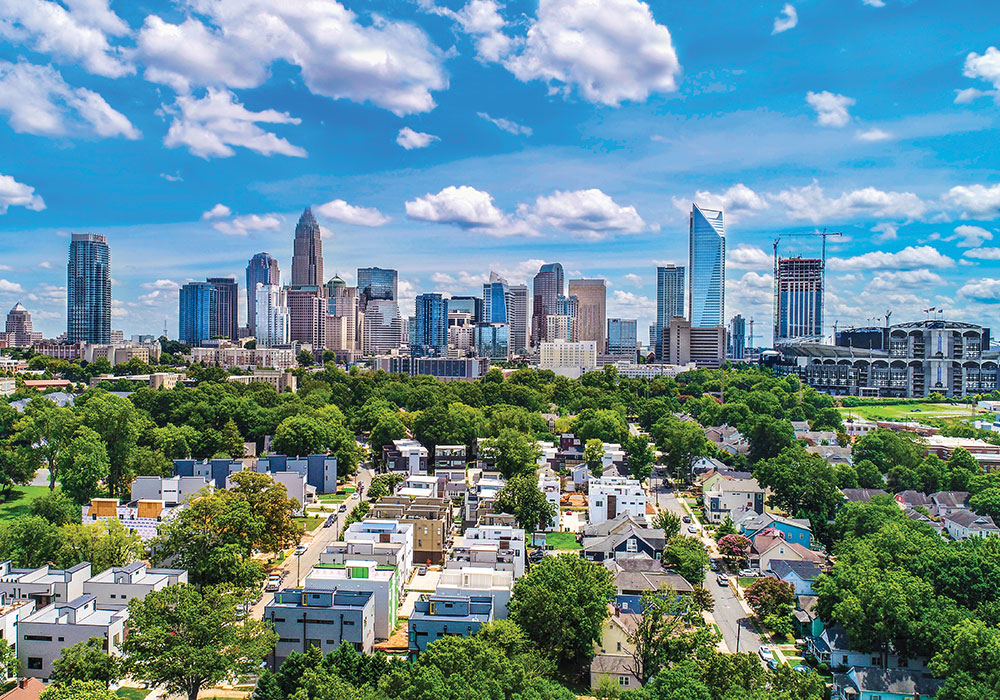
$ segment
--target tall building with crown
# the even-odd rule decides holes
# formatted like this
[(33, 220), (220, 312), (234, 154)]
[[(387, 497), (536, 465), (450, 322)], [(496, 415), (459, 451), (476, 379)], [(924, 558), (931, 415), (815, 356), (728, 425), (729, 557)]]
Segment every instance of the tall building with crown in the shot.
[(309, 207), (307, 207), (302, 214), (295, 228), (291, 274), (291, 286), (314, 286), (318, 287), (323, 284), (323, 262), (321, 230)]
[(41, 340), (42, 334), (34, 331), (30, 312), (18, 301), (9, 311), (6, 318), (5, 333), (7, 344), (14, 347), (29, 347)]

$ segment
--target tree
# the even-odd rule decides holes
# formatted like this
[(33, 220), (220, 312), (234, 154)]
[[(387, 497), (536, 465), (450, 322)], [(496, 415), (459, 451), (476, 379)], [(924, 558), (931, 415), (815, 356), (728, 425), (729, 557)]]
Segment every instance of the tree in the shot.
[(882, 474), (877, 467), (871, 460), (866, 459), (855, 463), (859, 488), (877, 489), (885, 487), (885, 482)]
[(482, 454), (494, 463), (497, 470), (507, 479), (520, 474), (534, 474), (538, 459), (541, 455), (541, 451), (535, 440), (513, 429), (502, 429), (496, 437), (488, 438), (483, 441), (481, 449)]
[(494, 502), (494, 511), (513, 514), (520, 527), (530, 534), (538, 530), (545, 530), (552, 526), (557, 512), (556, 507), (547, 500), (545, 495), (529, 475), (516, 475), (507, 481), (505, 485), (496, 495)]
[(18, 675), (20, 668), (20, 663), (17, 657), (16, 650), (9, 644), (7, 640), (0, 639), (0, 675), (4, 680), (11, 677)]
[(0, 557), (11, 560), (14, 566), (20, 568), (36, 568), (51, 561), (59, 561), (61, 551), (63, 546), (62, 530), (43, 518), (32, 514), (18, 517), (0, 524)]
[(296, 356), (296, 361), (300, 367), (310, 367), (315, 364), (315, 359), (312, 353), (306, 350), (300, 350)]
[(173, 470), (173, 464), (162, 452), (156, 449), (145, 446), (139, 446), (133, 451), (132, 462), (132, 471), (137, 476), (156, 476), (165, 477), (170, 475)]
[(725, 517), (716, 530), (714, 536), (717, 542), (728, 535), (732, 535), (739, 534), (736, 529), (731, 516), (728, 512)]
[(773, 491), (768, 502), (797, 517), (801, 514), (813, 520), (814, 530), (819, 530), (819, 526), (832, 518), (844, 500), (838, 487), (836, 474), (832, 466), (821, 457), (796, 446), (781, 452), (778, 456), (760, 461), (755, 465), (753, 473), (759, 484)]
[(272, 442), (272, 448), (278, 453), (296, 457), (319, 453), (325, 449), (330, 440), (329, 432), (326, 425), (315, 418), (305, 414), (299, 414), (284, 419), (277, 427)]
[(105, 445), (109, 462), (107, 481), (108, 488), (112, 496), (118, 496), (124, 493), (131, 480), (130, 469), (132, 454), (136, 446), (139, 432), (139, 417), (135, 406), (127, 399), (105, 392), (99, 391), (86, 399), (82, 412), (82, 422), (96, 432)]
[(951, 454), (947, 463), (949, 479), (949, 490), (968, 491), (973, 478), (982, 472), (981, 466), (968, 450), (962, 447), (958, 447)]
[(196, 700), (201, 689), (233, 675), (249, 674), (257, 671), (261, 660), (274, 647), (276, 636), (263, 621), (238, 615), (237, 608), (246, 602), (246, 598), (225, 587), (212, 587), (200, 591), (192, 586), (180, 584), (149, 593), (144, 599), (132, 599), (129, 604), (129, 634), (122, 645), (131, 676), (156, 685), (164, 685), (169, 692), (185, 694), (191, 700)]
[(584, 461), (588, 466), (593, 475), (600, 477), (603, 470), (602, 464), (604, 453), (604, 449), (602, 441), (596, 438), (592, 438), (586, 441), (584, 448)]
[(649, 478), (652, 473), (652, 466), (655, 460), (655, 454), (647, 438), (635, 435), (628, 435), (623, 443), (623, 447), (626, 454), (626, 461), (630, 474), (635, 478), (641, 481)]
[(710, 559), (708, 554), (700, 540), (696, 538), (684, 536), (676, 536), (667, 542), (663, 555), (663, 563), (665, 567), (673, 569), (694, 586), (703, 583)]
[(219, 450), (234, 459), (242, 458), (245, 453), (245, 446), (243, 437), (235, 421), (231, 417), (219, 432)]
[(795, 602), (795, 590), (793, 585), (776, 578), (768, 576), (759, 578), (747, 587), (745, 591), (745, 599), (758, 618), (762, 620), (768, 616), (788, 613)]
[(251, 512), (263, 519), (263, 531), (254, 543), (254, 546), (265, 551), (276, 552), (300, 540), (303, 532), (302, 526), (293, 519), (302, 506), (296, 499), (288, 497), (286, 487), (265, 474), (244, 470), (231, 476), (232, 485), (227, 494), (234, 500), (248, 502)]
[(87, 503), (97, 495), (100, 482), (109, 478), (110, 463), (107, 451), (99, 434), (87, 426), (80, 426), (76, 431), (70, 444), (62, 451), (57, 459), (57, 468), (62, 489), (78, 503)]
[(628, 426), (623, 414), (611, 409), (588, 409), (581, 410), (574, 420), (570, 429), (576, 437), (585, 442), (595, 439), (605, 442), (621, 444), (628, 434)]
[(767, 415), (760, 415), (753, 422), (747, 437), (750, 443), (750, 450), (749, 457), (752, 462), (776, 457), (785, 449), (792, 446), (795, 441), (794, 430), (790, 422)]
[(698, 650), (712, 649), (718, 642), (716, 635), (705, 627), (697, 628), (693, 626), (700, 617), (702, 611), (692, 593), (677, 595), (671, 588), (643, 592), (640, 600), (641, 614), (634, 631), (627, 637), (632, 647), (629, 671), (645, 685), (661, 668), (671, 665), (696, 654)]
[(739, 564), (746, 560), (749, 554), (752, 544), (750, 539), (742, 535), (736, 533), (725, 535), (718, 540), (718, 547), (720, 552), (729, 562)]
[(59, 454), (72, 442), (79, 420), (71, 409), (59, 406), (49, 399), (42, 397), (37, 397), (30, 400), (25, 407), (23, 418), (15, 425), (24, 442), (39, 454), (50, 467), (49, 482), (50, 490), (54, 490), (58, 475)]
[(60, 657), (53, 661), (52, 666), (51, 681), (58, 685), (69, 685), (74, 681), (89, 682), (93, 681), (101, 683), (105, 689), (123, 676), (122, 661), (120, 657), (111, 655), (104, 651), (104, 640), (96, 636), (75, 645), (63, 648)]
[(664, 532), (664, 540), (668, 541), (680, 533), (681, 525), (681, 519), (676, 515), (666, 510), (662, 510), (653, 518), (653, 529), (662, 529)]
[(922, 439), (914, 434), (907, 431), (893, 431), (886, 429), (878, 429), (861, 436), (855, 443), (852, 451), (855, 463), (859, 463), (865, 460), (870, 460), (882, 474), (887, 473), (891, 467), (897, 465), (911, 468), (915, 468), (923, 459), (925, 451), (921, 445)]
[(81, 519), (81, 506), (68, 497), (61, 489), (38, 498), (31, 502), (31, 514), (39, 516), (44, 518), (54, 525), (60, 526), (70, 523), (78, 523)]
[(43, 690), (40, 696), (40, 700), (117, 700), (118, 696), (109, 690), (100, 681), (73, 681), (68, 685), (52, 685)]
[(609, 569), (571, 554), (562, 554), (554, 557), (546, 557), (515, 583), (509, 606), (509, 616), (524, 632), (528, 638), (549, 652), (560, 667), (565, 670), (578, 669), (593, 657), (593, 643), (599, 639), (602, 624), (607, 615), (607, 605), (614, 595), (613, 578)]
[(372, 452), (373, 461), (381, 464), (382, 452), (382, 446), (391, 445), (394, 440), (406, 438), (406, 428), (397, 413), (384, 414), (372, 429), (369, 438), (369, 442)]
[(1000, 519), (1000, 488), (986, 488), (970, 497), (969, 502), (969, 507), (978, 514), (991, 516), (995, 520)]
[(188, 425), (175, 425), (169, 422), (165, 427), (154, 429), (154, 436), (153, 440), (155, 447), (163, 453), (167, 459), (182, 459), (190, 457), (192, 453), (192, 448), (198, 437), (196, 429)]
[(676, 477), (686, 477), (690, 474), (693, 463), (700, 457), (714, 455), (715, 447), (706, 437), (702, 428), (695, 421), (682, 421), (667, 413), (655, 423), (650, 432), (665, 455), (665, 462), (671, 473)]
[(981, 620), (963, 620), (952, 630), (946, 647), (936, 654), (929, 665), (935, 676), (946, 679), (944, 686), (935, 697), (939, 700), (971, 700), (975, 698), (996, 698), (1000, 689), (1000, 629), (988, 625)]

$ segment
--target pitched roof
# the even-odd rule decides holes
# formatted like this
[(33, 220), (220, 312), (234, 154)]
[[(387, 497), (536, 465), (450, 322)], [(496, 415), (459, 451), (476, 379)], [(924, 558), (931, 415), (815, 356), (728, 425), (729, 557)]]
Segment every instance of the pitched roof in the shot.
[(740, 509), (742, 514), (738, 521), (734, 518), (734, 524), (738, 524), (743, 528), (750, 531), (758, 532), (770, 527), (775, 523), (779, 523), (811, 531), (811, 525), (809, 520), (803, 519), (793, 519), (771, 513), (763, 513), (759, 514), (751, 510), (749, 511)]
[(796, 552), (804, 560), (818, 563), (823, 561), (822, 555), (806, 548), (796, 543), (786, 541), (779, 531), (772, 531), (776, 534), (759, 533), (754, 539), (752, 547), (752, 551), (758, 555), (761, 556), (778, 546), (782, 545), (792, 551)]
[(852, 502), (868, 502), (875, 496), (886, 496), (890, 494), (881, 489), (841, 489), (841, 492), (847, 501)]
[(923, 696), (934, 696), (944, 683), (940, 680), (926, 677), (922, 674), (908, 669), (893, 669), (887, 670), (871, 667), (855, 667), (845, 674), (836, 674), (835, 679), (839, 686), (852, 686), (859, 691), (892, 693), (900, 695), (912, 696), (916, 694)]
[(956, 508), (966, 508), (970, 496), (969, 492), (963, 491), (941, 491), (930, 494), (929, 499), (937, 506), (942, 506)]
[(944, 520), (951, 521), (962, 527), (976, 531), (992, 531), (997, 530), (997, 526), (991, 516), (977, 514), (967, 510), (959, 510), (950, 514), (942, 516)]
[(638, 528), (644, 528), (645, 524), (641, 522), (630, 514), (626, 512), (613, 519), (594, 524), (589, 523), (585, 525), (582, 533), (584, 537), (590, 537), (607, 536), (614, 533), (622, 531), (630, 526)]
[(633, 660), (632, 656), (605, 654), (598, 654), (592, 660), (590, 670), (592, 674), (600, 674), (633, 675), (629, 668)]
[(793, 573), (801, 579), (805, 581), (813, 581), (818, 577), (821, 571), (815, 562), (804, 560), (800, 561), (792, 560), (772, 560), (770, 564), (770, 570), (783, 580), (789, 575)]
[(662, 550), (666, 543), (663, 530), (641, 528), (631, 525), (625, 530), (613, 533), (605, 537), (584, 537), (583, 546), (584, 550), (607, 552), (613, 551), (618, 546), (627, 540), (633, 537), (643, 541), (651, 548), (657, 551)]
[(895, 496), (895, 500), (902, 504), (911, 506), (922, 505), (928, 505), (932, 502), (928, 496), (921, 492), (913, 490), (907, 490), (897, 493)]

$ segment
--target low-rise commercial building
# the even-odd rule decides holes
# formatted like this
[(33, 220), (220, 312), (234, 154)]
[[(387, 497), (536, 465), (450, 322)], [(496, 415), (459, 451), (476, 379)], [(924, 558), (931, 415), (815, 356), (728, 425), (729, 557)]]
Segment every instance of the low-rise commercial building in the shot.
[(229, 381), (248, 385), (254, 383), (259, 382), (268, 384), (275, 388), (277, 392), (281, 393), (287, 390), (293, 393), (297, 391), (297, 379), (295, 375), (288, 371), (276, 369), (267, 369), (255, 368), (250, 375), (230, 375), (227, 379)]

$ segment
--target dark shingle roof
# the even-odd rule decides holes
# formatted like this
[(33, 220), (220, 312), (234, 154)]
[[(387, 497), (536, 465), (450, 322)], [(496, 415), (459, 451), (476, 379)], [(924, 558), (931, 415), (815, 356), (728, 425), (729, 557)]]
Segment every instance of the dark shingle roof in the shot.
[(810, 561), (782, 560), (771, 560), (770, 569), (781, 579), (793, 572), (801, 579), (805, 581), (813, 581), (818, 577), (821, 571), (815, 563)]

